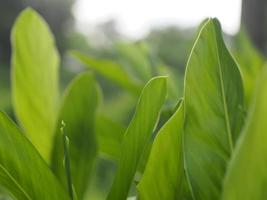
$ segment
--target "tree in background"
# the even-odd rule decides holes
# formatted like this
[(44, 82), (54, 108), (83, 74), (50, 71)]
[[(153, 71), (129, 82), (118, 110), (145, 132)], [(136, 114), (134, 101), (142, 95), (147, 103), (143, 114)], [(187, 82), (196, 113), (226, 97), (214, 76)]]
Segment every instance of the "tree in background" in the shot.
[(10, 31), (15, 19), (22, 10), (27, 7), (32, 7), (36, 10), (43, 16), (50, 26), (56, 38), (57, 45), (61, 53), (65, 49), (67, 44), (65, 40), (67, 31), (72, 29), (73, 25), (73, 17), (71, 11), (72, 6), (75, 0), (0, 0), (0, 20), (1, 18), (0, 25), (0, 58), (1, 62), (8, 63), (10, 59)]
[(267, 30), (267, 1), (265, 0), (243, 0), (242, 5), (242, 21), (241, 19), (242, 25), (247, 31), (251, 39), (254, 44), (261, 52), (265, 52), (266, 50)]

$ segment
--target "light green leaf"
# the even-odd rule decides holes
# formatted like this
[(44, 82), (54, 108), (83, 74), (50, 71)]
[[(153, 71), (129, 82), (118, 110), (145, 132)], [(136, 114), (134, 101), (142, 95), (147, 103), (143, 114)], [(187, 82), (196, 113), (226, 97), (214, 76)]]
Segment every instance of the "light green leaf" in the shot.
[(184, 113), (183, 106), (182, 104), (174, 114), (166, 123), (161, 129), (155, 139), (153, 143), (150, 155), (141, 181), (138, 186), (139, 196), (139, 200), (164, 200), (162, 199), (171, 200), (176, 200), (184, 199), (185, 195), (185, 176), (184, 172), (183, 151), (182, 141), (183, 141), (183, 123)]
[(223, 41), (219, 22), (215, 19), (208, 19), (203, 26), (192, 50), (187, 66), (185, 81), (184, 105), (185, 107), (185, 160), (186, 170), (191, 189), (195, 200), (211, 200), (218, 199), (221, 192), (222, 183), (228, 161), (241, 128), (243, 121), (243, 116), (242, 112), (243, 106), (243, 90), (241, 76), (238, 68), (228, 51)]
[(61, 186), (58, 182), (56, 178), (51, 171), (48, 166), (33, 146), (16, 126), (4, 113), (0, 112), (0, 185), (10, 192), (12, 196), (19, 200), (59, 200), (57, 199), (67, 200), (69, 199), (65, 190)]
[(119, 123), (112, 120), (103, 115), (98, 114), (96, 120), (96, 134), (99, 147), (99, 151), (104, 154), (112, 157), (113, 158), (118, 159), (120, 155), (121, 146), (124, 133), (126, 129), (124, 126)]
[(265, 200), (267, 193), (267, 175), (266, 171), (267, 167), (267, 125), (266, 121), (267, 107), (267, 71), (265, 70), (261, 80), (259, 86), (256, 90), (256, 94), (251, 106), (248, 117), (247, 122), (244, 128), (240, 139), (239, 139), (227, 172), (224, 187), (224, 191), (222, 196), (222, 200)]
[(254, 92), (255, 85), (260, 74), (261, 70), (264, 65), (264, 59), (263, 55), (259, 52), (257, 50), (253, 45), (249, 39), (248, 36), (244, 30), (240, 30), (242, 31), (237, 35), (236, 40), (236, 49), (235, 56), (240, 67), (243, 77), (243, 81), (245, 93), (245, 99), (248, 107), (253, 96)]
[(144, 151), (150, 140), (159, 115), (160, 110), (165, 100), (166, 96), (166, 77), (158, 77), (150, 80), (144, 88), (141, 95), (134, 115), (127, 129), (123, 139), (122, 148), (117, 172), (110, 192), (107, 199), (112, 200), (124, 200), (126, 199), (139, 163), (142, 157)]
[(148, 57), (142, 48), (143, 47), (136, 44), (124, 43), (120, 43), (117, 45), (117, 49), (119, 53), (119, 58), (121, 58), (121, 61), (128, 66), (130, 71), (135, 74), (138, 78), (144, 82), (148, 81), (152, 76), (152, 72), (151, 65), (150, 65)]
[(62, 136), (60, 132), (61, 123), (63, 120), (66, 125), (64, 129), (65, 133), (69, 139), (70, 143), (70, 157), (71, 173), (74, 186), (78, 199), (82, 199), (84, 193), (87, 188), (89, 179), (92, 169), (96, 154), (95, 122), (95, 113), (98, 102), (98, 89), (95, 81), (91, 73), (83, 73), (74, 79), (69, 86), (66, 91), (61, 109), (59, 114), (54, 149), (52, 157), (52, 168), (54, 172), (58, 177), (62, 183), (66, 184), (66, 180), (65, 171), (62, 164), (64, 155), (63, 151)]
[(135, 80), (131, 77), (129, 75), (120, 65), (111, 60), (101, 60), (92, 58), (84, 54), (77, 51), (72, 51), (72, 55), (84, 64), (91, 69), (92, 69), (106, 78), (112, 81), (121, 87), (135, 94), (135, 95), (139, 95), (140, 92), (143, 85), (136, 80)]
[(46, 23), (36, 12), (29, 8), (22, 12), (16, 21), (12, 31), (12, 88), (13, 104), (16, 116), (25, 131), (27, 136), (45, 159), (48, 160), (51, 149), (51, 145), (53, 137), (53, 129), (55, 124), (57, 110), (58, 96), (58, 68), (59, 62), (58, 53), (55, 46), (53, 37)]

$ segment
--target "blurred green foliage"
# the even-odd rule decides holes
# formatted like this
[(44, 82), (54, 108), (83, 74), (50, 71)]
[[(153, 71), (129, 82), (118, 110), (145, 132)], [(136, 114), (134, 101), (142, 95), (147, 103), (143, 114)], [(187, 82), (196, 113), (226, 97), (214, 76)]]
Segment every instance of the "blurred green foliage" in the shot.
[[(137, 41), (127, 40), (116, 35), (116, 31), (109, 27), (104, 30), (111, 31), (111, 37), (108, 44), (97, 47), (92, 45), (90, 39), (81, 34), (74, 31), (66, 35), (63, 30), (72, 20), (70, 9), (73, 1), (65, 1), (61, 0), (53, 1), (52, 0), (45, 3), (42, 1), (44, 7), (40, 6), (38, 1), (29, 1), (47, 20), (55, 34), (57, 43), (61, 49), (73, 50), (66, 54), (62, 51), (61, 84), (61, 92), (73, 77), (82, 71), (90, 70), (95, 74), (103, 92), (99, 94), (99, 107), (96, 114), (96, 130), (99, 149), (99, 155), (96, 159), (96, 167), (95, 172), (91, 178), (92, 183), (87, 192), (87, 197), (94, 199), (102, 199), (107, 195), (115, 169), (114, 164), (117, 161), (120, 154), (120, 146), (123, 140), (125, 130), (130, 121), (135, 109), (136, 103), (140, 95), (141, 90), (150, 79), (155, 76), (168, 76), (168, 84), (167, 88), (168, 92), (167, 100), (163, 107), (161, 116), (153, 134), (155, 134), (177, 109), (177, 100), (183, 96), (184, 78), (183, 76), (186, 64), (197, 30), (193, 28), (192, 29), (184, 30), (174, 27), (169, 27), (152, 30), (148, 36)], [(246, 34), (243, 31), (235, 37), (230, 40), (234, 55), (239, 64), (239, 68), (246, 84), (246, 101), (248, 105), (254, 92), (254, 86), (261, 69), (265, 62), (265, 58), (254, 48)], [(9, 75), (8, 65), (2, 65), (0, 73), (0, 109), (5, 111), (11, 116), (13, 116), (11, 105)], [(55, 15), (52, 13), (63, 12), (61, 20), (56, 21), (53, 26)], [(137, 169), (142, 171), (146, 162), (147, 157), (145, 155)], [(66, 3), (66, 5), (61, 7), (59, 12), (56, 7)], [(10, 17), (8, 21), (13, 21), (12, 12), (10, 12)], [(26, 5), (22, 3), (17, 12)], [(147, 151), (149, 153), (151, 142)], [(42, 10), (46, 5), (46, 9)], [(10, 0), (10, 5), (13, 5)]]

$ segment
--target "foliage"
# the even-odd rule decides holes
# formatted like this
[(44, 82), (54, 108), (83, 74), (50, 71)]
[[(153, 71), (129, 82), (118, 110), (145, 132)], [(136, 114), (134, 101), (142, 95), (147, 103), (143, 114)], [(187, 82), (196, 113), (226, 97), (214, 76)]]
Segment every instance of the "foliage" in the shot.
[[(86, 191), (95, 172), (94, 167), (97, 159), (101, 158), (113, 162), (116, 167), (113, 180), (106, 198), (112, 200), (138, 199), (145, 200), (157, 199), (176, 200), (232, 200), (247, 199), (264, 200), (266, 195), (267, 169), (266, 156), (267, 133), (265, 120), (267, 111), (267, 98), (266, 94), (267, 72), (263, 65), (263, 60), (249, 43), (243, 43), (245, 50), (234, 53), (240, 62), (238, 66), (224, 43), (221, 28), (217, 19), (209, 18), (203, 22), (187, 63), (183, 91), (177, 91), (180, 87), (170, 68), (161, 61), (151, 59), (149, 54), (150, 50), (145, 43), (133, 44), (122, 43), (117, 45), (119, 58), (115, 60), (90, 57), (78, 51), (73, 51), (72, 55), (84, 64), (87, 71), (76, 76), (65, 90), (63, 97), (59, 95), (58, 70), (59, 59), (53, 37), (45, 21), (33, 10), (29, 8), (22, 12), (15, 23), (12, 33), (12, 85), (13, 105), (18, 125), (0, 111), (0, 193), (14, 199), (87, 199)], [(120, 87), (122, 94), (112, 102), (106, 102), (94, 74), (104, 77), (107, 82)], [(254, 63), (258, 66), (250, 75), (247, 63)], [(245, 59), (247, 52), (253, 53)], [(135, 112), (128, 111), (135, 107)], [(60, 128), (65, 124), (64, 130)]]

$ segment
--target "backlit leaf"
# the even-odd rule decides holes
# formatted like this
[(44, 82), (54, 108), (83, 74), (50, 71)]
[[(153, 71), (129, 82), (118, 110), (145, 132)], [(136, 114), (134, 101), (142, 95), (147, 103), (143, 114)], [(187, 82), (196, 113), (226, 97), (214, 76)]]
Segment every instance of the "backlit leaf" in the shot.
[(185, 162), (189, 183), (195, 200), (211, 200), (218, 199), (221, 192), (222, 182), (228, 161), (241, 128), (243, 120), (242, 110), (243, 108), (243, 91), (242, 82), (239, 70), (224, 44), (219, 23), (216, 19), (208, 19), (203, 26), (192, 50), (187, 66), (185, 81), (184, 105), (185, 113)]
[(53, 37), (46, 23), (36, 12), (31, 9), (25, 9), (20, 15), (16, 21), (12, 31), (12, 88), (13, 104), (16, 116), (25, 131), (27, 136), (45, 159), (48, 161), (50, 151), (53, 137), (53, 131), (56, 119), (58, 98), (58, 68), (59, 62), (58, 53), (55, 46)]

